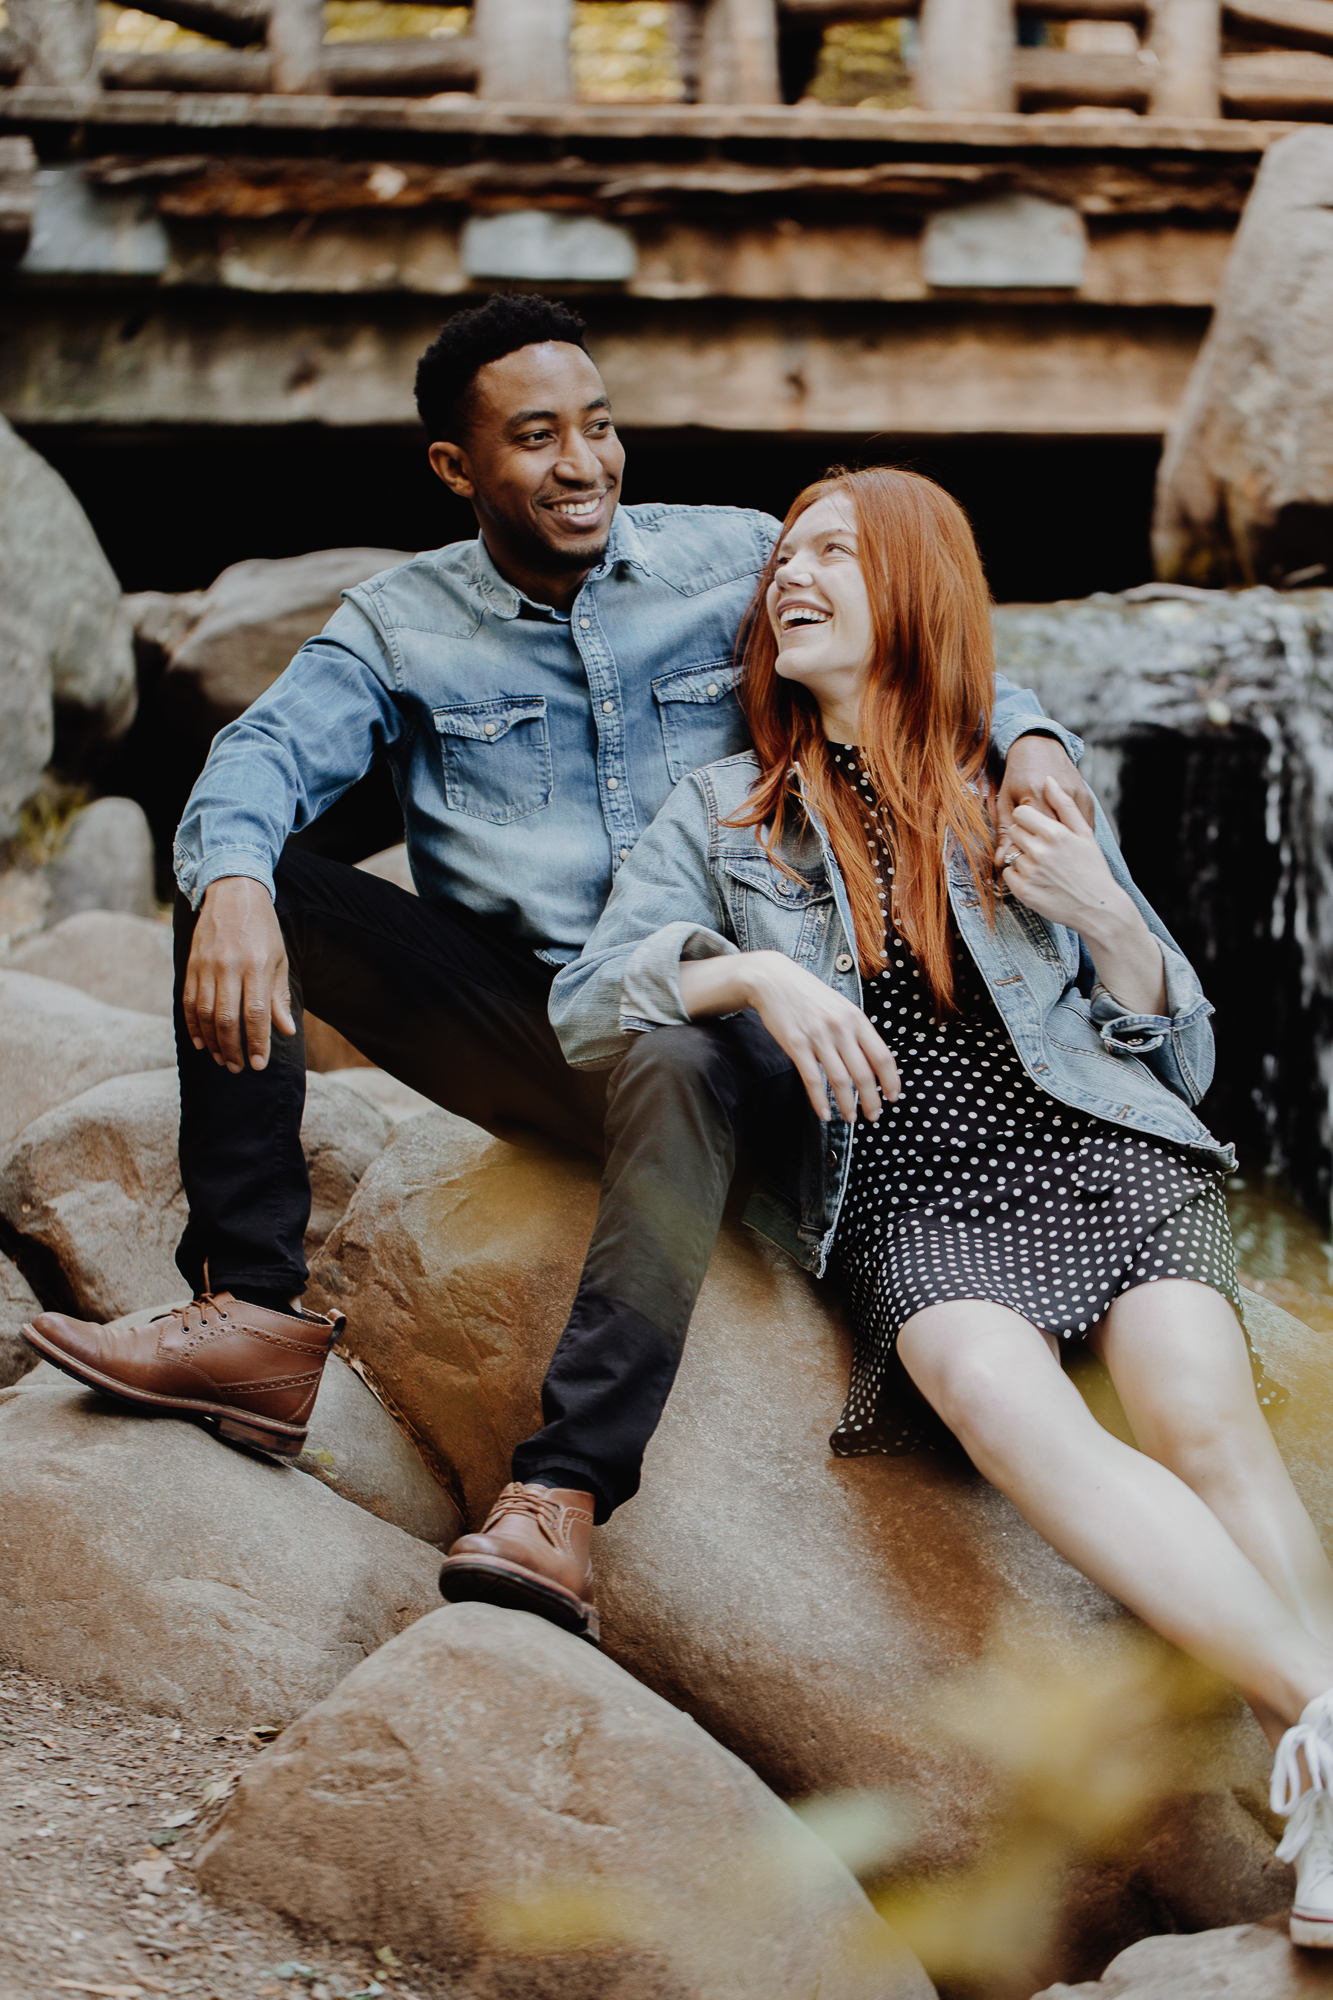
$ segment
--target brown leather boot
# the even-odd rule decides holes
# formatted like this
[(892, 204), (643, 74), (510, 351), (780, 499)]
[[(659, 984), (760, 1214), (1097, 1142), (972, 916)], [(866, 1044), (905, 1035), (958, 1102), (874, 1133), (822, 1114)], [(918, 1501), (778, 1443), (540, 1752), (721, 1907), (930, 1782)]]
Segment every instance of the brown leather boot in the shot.
[(343, 1314), (283, 1313), (253, 1306), (226, 1292), (200, 1295), (191, 1304), (132, 1327), (119, 1329), (43, 1312), (22, 1331), (44, 1357), (82, 1383), (143, 1407), (211, 1419), (223, 1438), (291, 1457), (302, 1449), (327, 1355), (346, 1323)]
[(513, 1482), (504, 1488), (480, 1533), (465, 1535), (453, 1544), (441, 1570), (440, 1591), (451, 1602), (480, 1601), (534, 1613), (596, 1644), (601, 1639), (589, 1549), (595, 1504), (591, 1493)]

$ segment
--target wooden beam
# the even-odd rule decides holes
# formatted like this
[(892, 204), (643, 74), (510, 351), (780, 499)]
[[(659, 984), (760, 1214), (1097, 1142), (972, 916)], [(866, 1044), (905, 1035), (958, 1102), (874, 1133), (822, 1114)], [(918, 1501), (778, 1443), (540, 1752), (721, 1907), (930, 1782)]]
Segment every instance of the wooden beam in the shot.
[[(380, 43), (339, 43), (324, 46), (322, 68), (325, 88), (341, 95), (403, 95), (472, 90), (479, 70), (474, 38), (461, 36), (453, 39), (407, 38)], [(104, 86), (111, 89), (265, 93), (273, 89), (273, 65), (269, 54), (253, 51), (184, 49), (153, 52), (103, 51), (98, 65)]]
[(1333, 54), (1333, 0), (1224, 0), (1224, 13), (1230, 26), (1259, 34), (1266, 40), (1282, 46), (1324, 53)]
[(803, 25), (821, 23), (832, 24), (867, 20), (876, 21), (889, 17), (915, 15), (919, 11), (921, 0), (776, 0), (781, 24)]
[(1154, 69), (1139, 55), (1086, 54), (1058, 49), (1032, 49), (1016, 48), (1013, 59), (1014, 82), (1020, 106), (1033, 108), (1079, 104), (1140, 109), (1147, 105), (1152, 91)]
[(21, 60), (23, 80), (36, 86), (75, 86), (93, 78), (97, 38), (97, 0), (8, 0), (7, 25)]
[(783, 102), (779, 74), (776, 0), (705, 0), (702, 28), (699, 89), (700, 101), (708, 104), (775, 105)]
[(157, 17), (235, 47), (245, 48), (265, 40), (270, 10), (269, 0), (154, 0), (143, 10)]
[(1016, 109), (1013, 65), (1015, 37), (1013, 0), (923, 0), (920, 35), (921, 48), (916, 80), (918, 99), (923, 109), (953, 116), (1004, 113)]
[(1228, 107), (1241, 117), (1270, 116), (1294, 119), (1328, 119), (1333, 113), (1333, 56), (1282, 52), (1223, 58), (1221, 66), (1221, 96)]
[(36, 180), (37, 158), (30, 139), (14, 137), (0, 139), (0, 267), (18, 262), (27, 249), (36, 202)]
[(478, 91), (483, 98), (534, 104), (569, 100), (574, 96), (569, 44), (573, 21), (572, 0), (475, 0), (472, 26), (480, 62)]
[(1220, 0), (1151, 0), (1149, 50), (1157, 65), (1157, 77), (1151, 100), (1151, 108), (1161, 116), (1211, 118), (1220, 115), (1220, 83), (1221, 17)]
[(948, 147), (984, 157), (1039, 159), (1044, 153), (1137, 156), (1171, 153), (1201, 161), (1211, 156), (1249, 163), (1300, 125), (1287, 121), (1069, 118), (1060, 114), (949, 116), (920, 112), (841, 107), (570, 103), (551, 105), (492, 103), (461, 97), (446, 101), (382, 98), (213, 95), (84, 88), (38, 88), (22, 85), (0, 91), (0, 130), (59, 135), (80, 127), (86, 139), (108, 145), (124, 130), (174, 134), (179, 145), (216, 147), (219, 132), (252, 134), (257, 145), (280, 133), (287, 142), (341, 135), (381, 134), (407, 145), (457, 138), (651, 146), (678, 143), (777, 147), (785, 158), (829, 147), (839, 153), (849, 142), (873, 146), (886, 158), (920, 159), (922, 147)]
[(321, 0), (272, 0), (266, 39), (272, 62), (272, 89), (281, 94), (305, 94), (321, 91), (323, 76), (323, 11)]

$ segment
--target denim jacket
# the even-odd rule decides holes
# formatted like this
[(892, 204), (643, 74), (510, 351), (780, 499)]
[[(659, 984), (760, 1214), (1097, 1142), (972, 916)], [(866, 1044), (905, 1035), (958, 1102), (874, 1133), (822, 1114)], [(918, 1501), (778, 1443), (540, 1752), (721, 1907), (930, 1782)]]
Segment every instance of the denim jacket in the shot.
[[(499, 574), (480, 539), (423, 554), (344, 593), (343, 605), (266, 693), (216, 738), (176, 835), (176, 879), (196, 908), (213, 879), (245, 875), (268, 885), (288, 834), (309, 825), (384, 755), (403, 807), (412, 875), (423, 898), (452, 901), (499, 920), (549, 964), (573, 960), (591, 932), (618, 872), (676, 783), (699, 766), (744, 749), (749, 738), (735, 693), (734, 641), (780, 527), (762, 513), (715, 507), (620, 507), (604, 562), (587, 578), (568, 614), (531, 602)], [(1001, 758), (1027, 729), (1053, 734), (1076, 759), (1082, 745), (1044, 715), (1037, 699), (997, 678), (992, 743)]]
[[(759, 765), (751, 751), (707, 766), (679, 785), (626, 866), (580, 958), (556, 975), (549, 1012), (568, 1062), (593, 1070), (617, 1062), (635, 1034), (689, 1021), (678, 987), (680, 961), (751, 950), (779, 950), (860, 1006), (862, 997), (851, 909), (827, 836), (812, 813), (785, 833), (780, 852), (799, 877), (794, 883), (771, 862), (757, 829), (727, 826), (751, 789)], [(1078, 933), (1046, 920), (1010, 896), (1002, 896), (992, 930), (961, 849), (951, 836), (945, 848), (949, 899), (956, 926), (986, 980), (1025, 1070), (1048, 1095), (1105, 1121), (1172, 1141), (1202, 1165), (1231, 1170), (1236, 1157), (1192, 1114), (1213, 1073), (1212, 1011), (1194, 971), (1134, 885), (1100, 807), (1095, 831), (1116, 880), (1132, 896), (1163, 950), (1167, 1014), (1133, 1015), (1100, 985)], [(798, 1159), (774, 1162), (755, 1192), (745, 1219), (819, 1275), (827, 1264), (847, 1183), (856, 1128), (841, 1120), (830, 1095), (833, 1120), (823, 1125), (807, 1107)]]

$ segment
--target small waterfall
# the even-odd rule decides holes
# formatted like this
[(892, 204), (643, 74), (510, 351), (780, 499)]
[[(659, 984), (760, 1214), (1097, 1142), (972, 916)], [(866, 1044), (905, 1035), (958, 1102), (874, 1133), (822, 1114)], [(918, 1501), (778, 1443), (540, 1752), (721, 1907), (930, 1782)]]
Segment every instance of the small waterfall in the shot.
[(1202, 1113), (1219, 1134), (1235, 1141), (1247, 1161), (1273, 1164), (1326, 1216), (1333, 1182), (1333, 590), (1214, 592), (1153, 583), (1123, 594), (1038, 606), (1003, 606), (994, 614), (999, 668), (1087, 741), (1085, 774), (1116, 822), (1128, 864), (1199, 971), (1217, 1012), (1218, 1074)]

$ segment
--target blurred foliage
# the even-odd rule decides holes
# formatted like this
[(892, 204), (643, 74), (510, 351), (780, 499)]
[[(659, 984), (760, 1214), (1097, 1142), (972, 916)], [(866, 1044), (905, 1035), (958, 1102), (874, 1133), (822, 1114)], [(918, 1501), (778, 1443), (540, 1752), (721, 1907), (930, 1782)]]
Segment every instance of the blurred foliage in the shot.
[(808, 99), (827, 105), (899, 109), (913, 102), (910, 73), (904, 54), (903, 22), (896, 18), (881, 21), (835, 24), (826, 28), (816, 69), (806, 94)]
[(577, 0), (571, 46), (576, 94), (583, 100), (679, 101), (684, 93), (669, 5), (663, 0)]
[(72, 818), (90, 801), (86, 786), (61, 781), (48, 772), (43, 774), (38, 789), (22, 807), (18, 832), (10, 844), (9, 860), (29, 867), (42, 867), (54, 857), (62, 846)]
[(190, 48), (221, 50), (224, 44), (140, 10), (99, 3), (98, 10), (98, 45), (101, 49), (137, 53), (149, 53)]
[(470, 23), (470, 8), (466, 6), (438, 6), (379, 4), (379, 0), (324, 0), (325, 42), (362, 42), (410, 37), (417, 38), (443, 38), (465, 33)]

